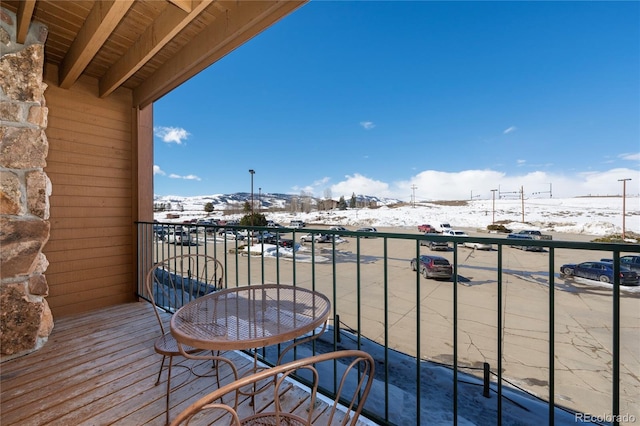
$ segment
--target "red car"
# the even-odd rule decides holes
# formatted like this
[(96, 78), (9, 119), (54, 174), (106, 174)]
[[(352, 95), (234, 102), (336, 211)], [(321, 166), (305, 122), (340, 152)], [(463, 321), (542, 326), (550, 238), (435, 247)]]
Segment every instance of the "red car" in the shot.
[(429, 224), (423, 224), (418, 226), (418, 230), (419, 232), (430, 233), (437, 233), (437, 232), (434, 227)]

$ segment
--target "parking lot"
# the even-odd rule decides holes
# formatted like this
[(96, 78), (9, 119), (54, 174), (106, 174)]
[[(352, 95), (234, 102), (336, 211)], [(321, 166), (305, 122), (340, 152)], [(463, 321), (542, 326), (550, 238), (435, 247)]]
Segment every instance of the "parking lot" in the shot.
[[(294, 264), (291, 260), (238, 255), (234, 253), (235, 241), (208, 245), (208, 251), (219, 257), (225, 252), (227, 277), (233, 283), (284, 282), (313, 287), (329, 295), (343, 327), (360, 327), (363, 335), (399, 351), (449, 365), (453, 364), (454, 287), (452, 282), (426, 279), (411, 271), (410, 261), (416, 254), (416, 241), (376, 238), (348, 238), (345, 244), (304, 244)], [(457, 307), (458, 362), (460, 366), (477, 368), (487, 361), (495, 373), (497, 367), (498, 341), (501, 342), (503, 378), (548, 400), (550, 311), (549, 252), (527, 252), (504, 246), (502, 256), (502, 287), (498, 287), (497, 250), (482, 251), (459, 247), (457, 252), (458, 282), (456, 289)], [(554, 260), (554, 341), (555, 403), (597, 416), (611, 412), (613, 298), (611, 285), (580, 279), (565, 279), (558, 274), (561, 264), (610, 257), (610, 253), (584, 250), (556, 249)], [(637, 401), (640, 394), (640, 289), (636, 287), (621, 290), (621, 412), (640, 417)], [(554, 239), (589, 240), (588, 236), (554, 235)], [(399, 233), (416, 232), (397, 228), (379, 228), (378, 231)], [(450, 251), (437, 253), (453, 262), (455, 253)], [(501, 310), (502, 326), (498, 327), (498, 306)], [(421, 253), (432, 253), (425, 247), (420, 247)], [(470, 236), (481, 235), (468, 230)]]

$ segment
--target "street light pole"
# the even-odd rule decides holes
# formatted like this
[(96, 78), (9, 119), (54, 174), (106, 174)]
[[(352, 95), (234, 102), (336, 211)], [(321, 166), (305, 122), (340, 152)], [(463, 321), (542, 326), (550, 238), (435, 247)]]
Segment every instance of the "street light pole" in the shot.
[(493, 198), (492, 208), (492, 224), (495, 224), (495, 195), (496, 191), (498, 191), (497, 189), (493, 189), (491, 190), (492, 194), (492, 200)]
[(623, 182), (623, 195), (622, 216), (622, 238), (624, 241), (625, 237), (625, 228), (626, 206), (626, 181), (628, 181), (633, 180), (630, 178), (627, 178), (623, 179), (619, 179), (617, 180)]
[(259, 187), (259, 195), (258, 202), (259, 200), (258, 207), (258, 212), (262, 211), (261, 210), (261, 187)]
[(256, 172), (252, 169), (250, 169), (249, 172), (251, 176), (251, 226), (255, 225), (254, 224), (254, 219), (253, 215), (254, 211), (254, 206), (253, 187), (253, 177), (255, 173)]

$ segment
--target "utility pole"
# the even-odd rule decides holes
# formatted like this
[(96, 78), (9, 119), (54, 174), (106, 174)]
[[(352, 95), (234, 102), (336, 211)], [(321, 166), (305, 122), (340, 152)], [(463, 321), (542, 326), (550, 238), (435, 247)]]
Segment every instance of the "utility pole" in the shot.
[(628, 181), (633, 180), (630, 178), (626, 178), (617, 180), (623, 182), (623, 192), (622, 219), (622, 238), (624, 241), (625, 237), (625, 228), (626, 206), (626, 181)]
[(413, 192), (412, 193), (412, 207), (415, 208), (415, 189), (417, 189), (416, 185), (412, 185), (411, 188)]
[(253, 178), (256, 170), (250, 169), (249, 172), (251, 176), (251, 226), (255, 225), (254, 224), (254, 215), (253, 217), (254, 211), (254, 204), (253, 185)]
[(258, 212), (261, 212), (261, 187), (259, 187), (259, 193), (258, 202), (259, 200), (258, 207)]
[(525, 221), (524, 201), (524, 193), (523, 186), (521, 186), (520, 192), (521, 196), (521, 200), (522, 216), (522, 223), (526, 222)]
[(495, 195), (497, 190), (498, 192), (498, 189), (493, 189), (491, 190), (492, 194), (493, 203), (492, 210), (492, 224), (495, 224)]

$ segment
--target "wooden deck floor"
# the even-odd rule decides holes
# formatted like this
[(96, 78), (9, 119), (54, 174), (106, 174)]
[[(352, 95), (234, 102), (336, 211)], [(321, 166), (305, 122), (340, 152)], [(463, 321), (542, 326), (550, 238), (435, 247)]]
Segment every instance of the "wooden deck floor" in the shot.
[[(166, 373), (158, 386), (154, 386), (161, 359), (153, 350), (153, 341), (160, 333), (149, 303), (142, 302), (121, 305), (79, 316), (59, 319), (46, 345), (36, 353), (0, 363), (0, 425), (164, 425)], [(172, 376), (171, 413), (172, 418), (194, 401), (217, 387), (215, 379), (211, 377), (198, 377), (185, 368), (174, 368)], [(225, 356), (233, 361), (241, 372), (251, 367), (251, 359), (235, 352), (226, 352)], [(189, 365), (201, 374), (211, 369), (211, 362), (186, 360), (178, 357), (179, 365)], [(221, 368), (221, 380), (223, 384), (231, 380), (230, 368)]]

